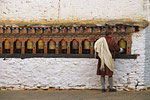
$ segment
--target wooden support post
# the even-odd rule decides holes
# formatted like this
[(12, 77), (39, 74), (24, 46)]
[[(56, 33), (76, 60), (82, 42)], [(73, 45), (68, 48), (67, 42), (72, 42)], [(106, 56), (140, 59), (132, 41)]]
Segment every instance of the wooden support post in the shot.
[(25, 45), (24, 40), (22, 43), (21, 54), (25, 54)]
[(44, 54), (47, 54), (47, 42), (45, 42), (44, 45)]
[(13, 54), (14, 49), (13, 42), (14, 44), (13, 40), (11, 43), (10, 54)]
[(3, 52), (2, 48), (3, 48), (2, 44), (3, 44), (1, 40), (0, 43), (0, 54), (4, 53)]
[(58, 54), (59, 54), (59, 42), (57, 40), (56, 45), (56, 49), (55, 53)]
[(70, 40), (67, 44), (67, 54), (70, 54)]
[(36, 41), (34, 41), (33, 44), (33, 54), (36, 54)]
[(82, 54), (82, 41), (79, 41), (79, 54)]

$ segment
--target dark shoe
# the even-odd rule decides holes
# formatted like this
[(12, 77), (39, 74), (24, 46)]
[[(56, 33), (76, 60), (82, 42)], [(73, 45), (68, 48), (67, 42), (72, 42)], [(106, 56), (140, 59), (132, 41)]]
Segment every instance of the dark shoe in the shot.
[(106, 89), (102, 89), (102, 92), (106, 92)]
[(109, 92), (116, 92), (118, 90), (114, 89), (109, 89)]

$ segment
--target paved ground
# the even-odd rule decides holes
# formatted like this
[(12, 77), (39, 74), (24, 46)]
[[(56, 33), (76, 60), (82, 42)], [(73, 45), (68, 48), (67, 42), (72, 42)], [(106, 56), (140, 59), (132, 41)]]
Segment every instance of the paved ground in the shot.
[(65, 90), (57, 91), (59, 90), (55, 90), (53, 91), (0, 91), (0, 100), (150, 100), (150, 90), (143, 91), (137, 92), (126, 92), (126, 91), (111, 93), (107, 92), (102, 94), (100, 90)]

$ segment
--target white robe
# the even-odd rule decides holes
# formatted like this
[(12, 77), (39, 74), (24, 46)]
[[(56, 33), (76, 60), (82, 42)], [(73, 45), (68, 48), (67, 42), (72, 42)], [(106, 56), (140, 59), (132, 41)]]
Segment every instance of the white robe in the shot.
[(112, 58), (112, 55), (111, 54), (106, 40), (105, 37), (102, 37), (96, 41), (94, 46), (95, 52), (96, 53), (97, 51), (99, 58), (100, 56), (101, 62), (101, 70), (105, 71), (104, 70), (104, 65), (105, 63), (107, 67), (112, 71), (114, 71), (114, 62)]

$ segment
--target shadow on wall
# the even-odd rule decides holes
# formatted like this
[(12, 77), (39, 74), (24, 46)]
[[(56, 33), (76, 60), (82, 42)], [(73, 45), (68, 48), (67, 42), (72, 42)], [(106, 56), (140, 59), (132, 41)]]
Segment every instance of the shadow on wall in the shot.
[(146, 31), (145, 39), (146, 37), (145, 45), (146, 49), (145, 47), (146, 51), (145, 58), (145, 71), (144, 75), (145, 74), (144, 76), (145, 80), (144, 78), (145, 86), (146, 84), (147, 88), (150, 88), (150, 77), (149, 79), (150, 75), (150, 39), (149, 41), (150, 37), (150, 26), (149, 26), (145, 29)]

